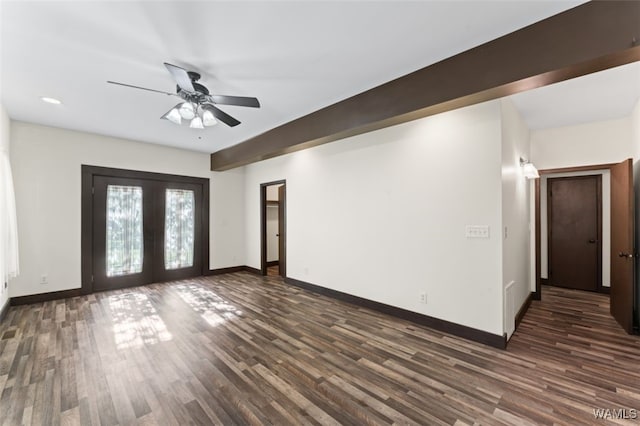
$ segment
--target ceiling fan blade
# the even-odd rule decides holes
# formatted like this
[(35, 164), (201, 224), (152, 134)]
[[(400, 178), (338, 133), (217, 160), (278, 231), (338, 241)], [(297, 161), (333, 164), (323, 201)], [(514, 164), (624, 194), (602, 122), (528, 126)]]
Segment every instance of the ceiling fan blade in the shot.
[(238, 126), (241, 122), (211, 104), (202, 104), (201, 107), (206, 110), (209, 110), (214, 116), (216, 118), (231, 127)]
[(111, 81), (107, 81), (107, 83), (138, 89), (148, 91), (155, 92), (167, 95), (173, 96), (177, 96), (177, 94), (153, 89), (146, 88), (138, 86), (122, 83)]
[(187, 91), (191, 92), (195, 91), (190, 78), (186, 70), (177, 66), (168, 63), (164, 63), (165, 66), (172, 75), (174, 79), (180, 88)]
[(248, 107), (260, 108), (260, 104), (257, 98), (253, 97), (230, 96), (222, 95), (210, 95), (209, 97), (211, 101), (217, 104), (232, 105)]

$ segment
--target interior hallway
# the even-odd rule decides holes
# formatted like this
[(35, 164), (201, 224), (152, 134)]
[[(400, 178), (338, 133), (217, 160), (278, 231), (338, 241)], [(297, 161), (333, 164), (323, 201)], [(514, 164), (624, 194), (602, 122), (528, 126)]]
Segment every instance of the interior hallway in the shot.
[(284, 284), (279, 277), (260, 277), (243, 272), (101, 293), (29, 306), (12, 307), (0, 327), (0, 412), (6, 424), (52, 424), (56, 422), (75, 424), (279, 424), (499, 424), (609, 424), (594, 418), (593, 408), (640, 408), (640, 337), (626, 335), (608, 314), (607, 296), (544, 287), (542, 302), (534, 302), (505, 351), (468, 341)]

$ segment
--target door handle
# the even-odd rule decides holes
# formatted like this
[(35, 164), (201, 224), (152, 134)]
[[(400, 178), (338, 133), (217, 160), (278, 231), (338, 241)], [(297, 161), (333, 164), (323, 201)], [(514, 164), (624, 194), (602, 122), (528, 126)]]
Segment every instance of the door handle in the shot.
[(594, 244), (598, 241), (595, 239), (591, 239), (587, 241), (589, 242), (587, 243)]
[(632, 258), (635, 256), (632, 254), (622, 252), (621, 251), (618, 255), (619, 257), (624, 258)]

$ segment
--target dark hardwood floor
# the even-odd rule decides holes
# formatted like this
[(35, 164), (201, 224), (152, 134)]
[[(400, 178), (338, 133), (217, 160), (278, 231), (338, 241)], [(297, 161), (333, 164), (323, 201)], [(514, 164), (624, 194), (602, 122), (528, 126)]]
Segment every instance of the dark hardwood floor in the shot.
[(267, 268), (267, 275), (270, 276), (279, 276), (280, 274), (278, 265), (274, 265)]
[(593, 409), (640, 409), (640, 338), (626, 335), (608, 314), (608, 296), (553, 288), (543, 288), (543, 302), (534, 301), (505, 352), (337, 301), (284, 284), (279, 277), (259, 277), (245, 272), (101, 293), (40, 304), (12, 307), (0, 327), (0, 422), (7, 425), (30, 424), (123, 424), (309, 424), (534, 425), (625, 424), (617, 420), (595, 420)]

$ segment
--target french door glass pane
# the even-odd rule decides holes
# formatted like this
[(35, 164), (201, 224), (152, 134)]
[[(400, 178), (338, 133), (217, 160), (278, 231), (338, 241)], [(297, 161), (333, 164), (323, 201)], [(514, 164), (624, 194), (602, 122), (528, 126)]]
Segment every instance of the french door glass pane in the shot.
[(165, 269), (175, 269), (189, 267), (193, 266), (195, 213), (195, 196), (194, 191), (178, 189), (166, 189), (165, 227)]
[(106, 262), (107, 276), (110, 277), (138, 273), (142, 272), (143, 254), (143, 226), (142, 203), (142, 188), (134, 186), (107, 185), (106, 245)]

